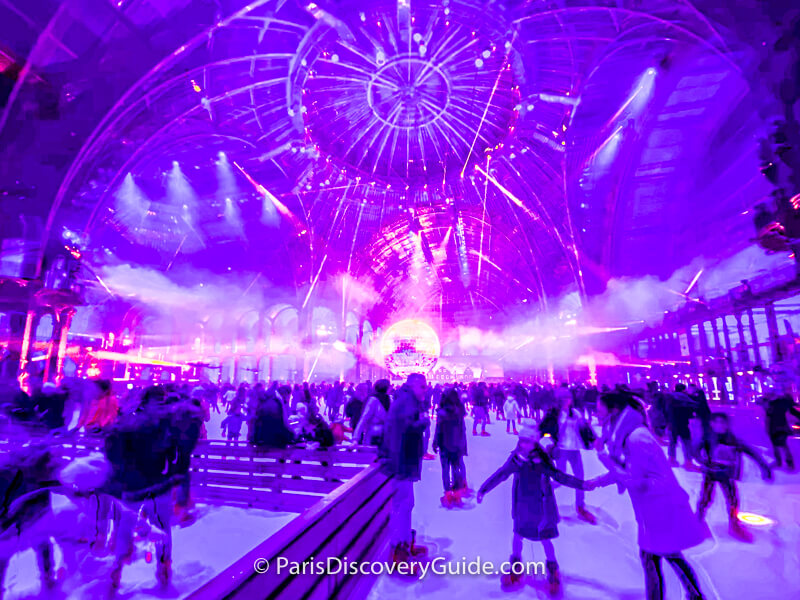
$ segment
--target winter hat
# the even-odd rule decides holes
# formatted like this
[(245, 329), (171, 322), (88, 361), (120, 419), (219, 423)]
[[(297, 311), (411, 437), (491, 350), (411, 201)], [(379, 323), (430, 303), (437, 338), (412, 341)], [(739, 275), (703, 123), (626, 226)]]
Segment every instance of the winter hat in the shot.
[(89, 493), (103, 486), (108, 479), (111, 469), (110, 464), (103, 454), (95, 452), (87, 456), (75, 459), (62, 469), (58, 478), (63, 485), (81, 493)]
[(528, 425), (521, 425), (518, 433), (519, 439), (525, 439), (535, 441), (541, 438), (537, 429)]

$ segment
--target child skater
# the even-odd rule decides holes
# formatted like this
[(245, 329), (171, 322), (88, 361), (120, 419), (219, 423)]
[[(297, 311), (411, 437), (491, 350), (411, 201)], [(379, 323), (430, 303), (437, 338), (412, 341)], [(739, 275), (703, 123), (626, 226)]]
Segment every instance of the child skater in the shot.
[(466, 472), (464, 458), (467, 453), (465, 415), (465, 410), (459, 399), (458, 391), (452, 388), (443, 393), (440, 403), (440, 408), (437, 412), (437, 420), (433, 443), (433, 450), (440, 453), (443, 484), (445, 494), (441, 499), (442, 504), (446, 509), (462, 505), (462, 494), (466, 487)]
[(701, 460), (701, 467), (704, 472), (701, 495), (698, 504), (697, 513), (700, 520), (705, 520), (706, 511), (713, 500), (714, 487), (718, 482), (723, 491), (728, 508), (729, 532), (732, 536), (746, 542), (752, 542), (752, 536), (740, 523), (738, 517), (739, 500), (736, 482), (741, 473), (742, 453), (749, 456), (761, 467), (762, 477), (765, 481), (772, 480), (772, 473), (766, 461), (754, 450), (739, 440), (730, 430), (730, 424), (728, 414), (718, 412), (711, 415), (711, 433), (703, 441), (698, 454)]
[(222, 431), (226, 436), (227, 441), (235, 444), (239, 439), (241, 432), (241, 428), (246, 418), (242, 414), (238, 404), (234, 404), (230, 409), (226, 418), (222, 421), (221, 426)]
[[(541, 542), (545, 552), (548, 589), (549, 595), (556, 595), (561, 589), (560, 575), (552, 541), (558, 534), (557, 526), (559, 515), (551, 482), (551, 478), (568, 487), (590, 490), (595, 488), (595, 481), (584, 481), (556, 469), (550, 457), (540, 444), (541, 435), (538, 429), (524, 425), (520, 427), (518, 444), (504, 465), (484, 482), (477, 495), (477, 502), (481, 503), (484, 495), (510, 476), (514, 476), (512, 503), (512, 513), (514, 524), (514, 533), (510, 563), (520, 563), (524, 539)], [(501, 577), (501, 583), (504, 588), (521, 584), (522, 575), (506, 574)]]
[(517, 433), (516, 421), (520, 418), (520, 409), (514, 395), (509, 394), (503, 406), (503, 411), (507, 421), (506, 428), (506, 432), (510, 434), (510, 428), (513, 428), (513, 434), (516, 435)]

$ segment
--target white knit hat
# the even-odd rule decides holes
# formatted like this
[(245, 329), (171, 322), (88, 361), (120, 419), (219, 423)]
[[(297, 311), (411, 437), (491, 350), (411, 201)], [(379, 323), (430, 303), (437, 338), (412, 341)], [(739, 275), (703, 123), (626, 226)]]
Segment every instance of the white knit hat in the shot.
[(108, 479), (111, 469), (110, 464), (103, 454), (96, 452), (84, 457), (79, 457), (72, 461), (60, 471), (59, 480), (64, 486), (72, 488), (81, 493), (87, 493), (95, 490), (101, 487)]

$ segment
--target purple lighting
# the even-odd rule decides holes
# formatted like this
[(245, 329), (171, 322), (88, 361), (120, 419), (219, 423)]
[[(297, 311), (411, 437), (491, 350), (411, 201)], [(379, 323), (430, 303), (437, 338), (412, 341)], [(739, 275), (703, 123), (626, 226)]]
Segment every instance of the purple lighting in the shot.
[(222, 600), (325, 598), (347, 600), (492, 598), (509, 593), (520, 598), (694, 600), (799, 598), (800, 276), (800, 14), (789, 1), (633, 0), (0, 0), (0, 599)]

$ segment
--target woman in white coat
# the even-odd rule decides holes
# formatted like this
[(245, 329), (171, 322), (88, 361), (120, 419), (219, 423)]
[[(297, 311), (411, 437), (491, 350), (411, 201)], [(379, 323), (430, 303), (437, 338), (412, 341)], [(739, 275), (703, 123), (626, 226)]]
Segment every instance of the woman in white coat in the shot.
[(677, 480), (661, 447), (646, 425), (643, 412), (635, 399), (627, 394), (615, 392), (602, 395), (598, 400), (598, 417), (609, 424), (608, 453), (600, 452), (599, 459), (611, 471), (599, 481), (599, 485), (615, 483), (628, 490), (638, 526), (638, 541), (645, 577), (647, 600), (663, 600), (664, 586), (660, 559), (665, 558), (676, 572), (691, 600), (704, 600), (698, 580), (692, 568), (683, 556), (682, 551), (697, 545), (710, 535), (707, 525), (697, 518), (690, 505), (689, 497)]
[(503, 411), (507, 421), (506, 429), (507, 433), (510, 433), (510, 428), (513, 427), (513, 434), (517, 434), (516, 422), (520, 417), (520, 411), (518, 403), (513, 395), (509, 394), (503, 405)]

